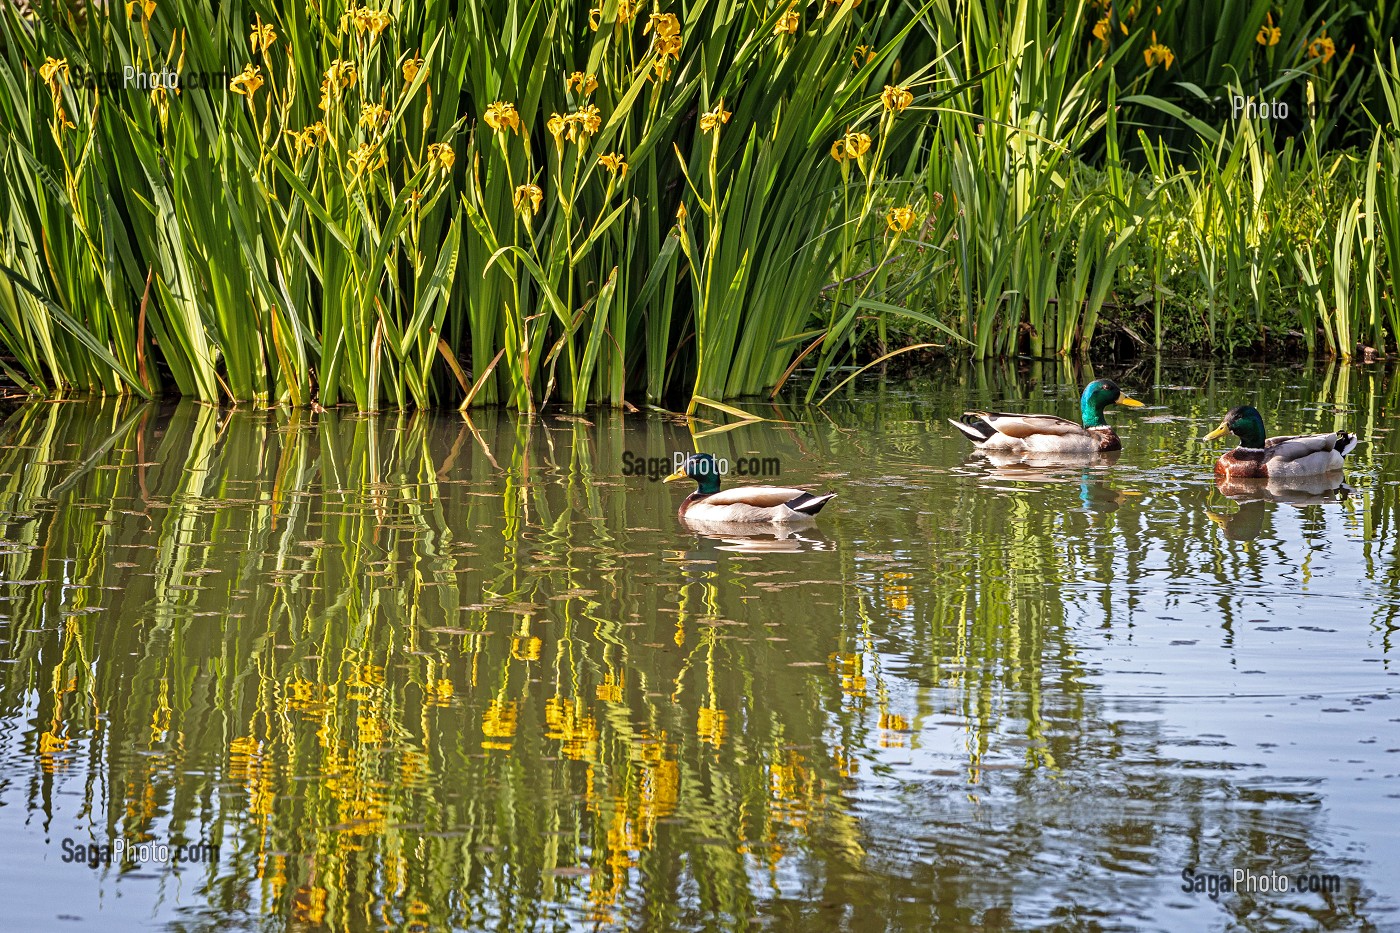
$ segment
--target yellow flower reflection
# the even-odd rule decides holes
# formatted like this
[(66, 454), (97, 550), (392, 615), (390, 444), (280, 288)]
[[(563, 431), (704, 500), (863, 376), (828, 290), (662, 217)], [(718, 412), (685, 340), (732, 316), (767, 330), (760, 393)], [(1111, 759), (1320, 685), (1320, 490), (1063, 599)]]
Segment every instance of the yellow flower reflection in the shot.
[(726, 731), (727, 715), (722, 709), (703, 707), (698, 710), (697, 725), (697, 734), (701, 741), (718, 748), (722, 745)]
[(516, 702), (493, 699), (483, 713), (482, 720), (483, 735), (488, 739), (481, 743), (483, 748), (505, 750), (512, 748), (511, 742), (502, 740), (513, 739), (517, 729), (518, 711)]
[(68, 747), (70, 739), (59, 735), (52, 731), (47, 731), (41, 734), (39, 744), (39, 754), (44, 755), (51, 755)]
[(625, 683), (622, 674), (605, 674), (604, 682), (596, 686), (595, 695), (600, 701), (616, 703), (621, 702), (624, 696)]
[(596, 747), (599, 733), (595, 718), (584, 707), (581, 700), (571, 700), (556, 696), (548, 699), (545, 708), (547, 728), (546, 738), (562, 742), (561, 752), (564, 756), (573, 760), (593, 761), (596, 756)]
[(841, 677), (843, 695), (861, 698), (866, 698), (867, 679), (863, 674), (863, 660), (860, 654), (833, 652), (829, 657), (827, 668)]
[(879, 727), (882, 731), (879, 743), (883, 748), (907, 747), (907, 738), (905, 734), (909, 727), (908, 720), (901, 715), (885, 712), (880, 715), (879, 722)]
[[(512, 638), (511, 653), (516, 660), (531, 662), (539, 659), (543, 643), (540, 638), (526, 634), (518, 634)], [(526, 184), (517, 187), (513, 199), (513, 204), (516, 211), (525, 215), (527, 205), (533, 205), (533, 213), (538, 213), (543, 197), (542, 190), (535, 184)]]
[(327, 893), (324, 888), (313, 885), (304, 885), (296, 890), (293, 896), (292, 911), (293, 919), (300, 924), (307, 924), (315, 926), (321, 925), (325, 919)]

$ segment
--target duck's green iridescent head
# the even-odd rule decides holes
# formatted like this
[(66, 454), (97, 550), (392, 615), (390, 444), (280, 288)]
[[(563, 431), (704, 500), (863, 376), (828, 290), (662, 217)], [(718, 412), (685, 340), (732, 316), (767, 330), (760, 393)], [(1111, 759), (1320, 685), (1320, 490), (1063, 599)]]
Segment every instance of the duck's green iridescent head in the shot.
[(710, 495), (720, 491), (720, 476), (717, 463), (713, 455), (702, 453), (689, 455), (680, 468), (665, 478), (662, 482), (670, 482), (689, 478), (697, 481), (699, 494)]
[(1083, 426), (1087, 428), (1107, 426), (1104, 417), (1104, 410), (1108, 405), (1119, 404), (1131, 407), (1141, 407), (1143, 403), (1129, 397), (1111, 380), (1095, 380), (1086, 386), (1081, 397), (1081, 417)]
[(1238, 406), (1229, 410), (1219, 426), (1203, 439), (1213, 440), (1232, 432), (1240, 439), (1240, 446), (1253, 449), (1264, 449), (1266, 440), (1266, 434), (1262, 417), (1256, 409), (1250, 406)]

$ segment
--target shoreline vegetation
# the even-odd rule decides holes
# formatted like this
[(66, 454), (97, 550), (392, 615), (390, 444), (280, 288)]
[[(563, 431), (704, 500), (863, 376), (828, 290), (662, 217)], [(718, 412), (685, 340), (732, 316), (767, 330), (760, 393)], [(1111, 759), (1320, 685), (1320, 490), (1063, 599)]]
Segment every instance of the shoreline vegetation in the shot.
[[(1105, 2), (804, 0), (796, 2), (471, 0), (318, 7), (156, 0), (82, 6), (43, 0), (0, 10), (0, 159), (0, 368), (30, 393), (177, 394), (211, 403), (388, 408), (505, 405), (520, 411), (774, 394), (797, 377), (808, 402), (850, 386), (861, 367), (932, 351), (980, 360), (1020, 355), (1073, 358), (1104, 349), (1373, 359), (1395, 353), (1400, 335), (1400, 63), (1400, 7), (1332, 2)], [(171, 75), (231, 75), (172, 87)]]

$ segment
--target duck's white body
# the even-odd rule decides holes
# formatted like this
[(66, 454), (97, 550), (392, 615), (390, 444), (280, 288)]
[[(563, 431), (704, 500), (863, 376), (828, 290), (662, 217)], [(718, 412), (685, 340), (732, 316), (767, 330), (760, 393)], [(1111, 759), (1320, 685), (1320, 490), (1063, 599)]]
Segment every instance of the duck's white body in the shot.
[(813, 495), (796, 487), (746, 486), (723, 490), (712, 494), (693, 493), (680, 505), (679, 516), (687, 522), (702, 523), (739, 523), (806, 524), (813, 522), (816, 514), (835, 494)]
[(1106, 426), (1086, 428), (1072, 421), (1052, 415), (1038, 414), (1027, 415), (991, 412), (966, 412), (962, 421), (948, 420), (980, 450), (1049, 454), (1080, 453), (1086, 454), (1121, 449), (1121, 442), (1112, 429)]

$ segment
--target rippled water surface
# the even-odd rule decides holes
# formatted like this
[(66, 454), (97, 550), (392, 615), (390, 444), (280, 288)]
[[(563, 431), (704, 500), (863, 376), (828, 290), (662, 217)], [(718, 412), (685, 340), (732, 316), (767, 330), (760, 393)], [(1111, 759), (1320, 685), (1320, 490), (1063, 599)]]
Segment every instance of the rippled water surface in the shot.
[[(717, 433), (660, 410), (527, 420), (502, 414), (367, 417), (88, 402), (39, 403), (11, 414), (0, 429), (0, 883), (11, 928), (582, 929), (1349, 929), (1400, 927), (1400, 682), (1396, 676), (1400, 381), (1381, 368), (1148, 366), (1106, 372), (1149, 407), (1110, 411), (1126, 449), (1112, 464), (990, 464), (942, 421), (971, 405), (1076, 414), (1080, 371), (986, 368), (864, 388), (825, 407), (739, 403), (771, 420)], [(674, 516), (685, 490), (628, 473), (630, 463), (697, 447), (725, 458), (778, 457), (778, 482), (838, 492), (815, 528), (784, 536), (696, 535)], [(1351, 427), (1362, 439), (1343, 487), (1218, 489), (1209, 465), (1220, 444), (1200, 441), (1228, 406), (1253, 401), (1274, 434)], [(1189, 892), (1182, 880), (1238, 870), (1293, 878), (1289, 892)], [(87, 845), (160, 843), (194, 858), (86, 864)], [(1309, 876), (1331, 891), (1296, 891)]]

